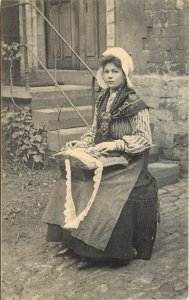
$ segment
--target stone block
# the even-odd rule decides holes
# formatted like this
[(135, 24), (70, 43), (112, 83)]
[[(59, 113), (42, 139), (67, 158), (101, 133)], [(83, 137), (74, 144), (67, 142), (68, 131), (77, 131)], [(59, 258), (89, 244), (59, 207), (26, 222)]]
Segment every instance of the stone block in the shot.
[(175, 49), (182, 50), (188, 50), (188, 48), (189, 42), (187, 37), (185, 36), (180, 36), (179, 38), (178, 36), (177, 48)]
[(58, 131), (48, 131), (47, 134), (47, 138), (48, 150), (53, 151), (57, 151), (62, 147), (69, 141), (74, 140), (79, 140), (82, 134), (86, 132), (87, 128), (85, 127), (80, 127), (82, 128), (63, 129), (62, 129)]
[(165, 50), (161, 50), (159, 51), (151, 51), (149, 54), (149, 61), (152, 62), (157, 62), (157, 63), (165, 61), (167, 58), (167, 52)]
[(172, 50), (176, 49), (178, 40), (178, 38), (174, 36), (172, 37), (163, 37), (159, 39), (159, 44), (160, 49), (165, 50)]
[(150, 108), (154, 109), (158, 109), (159, 107), (159, 97), (155, 97), (153, 94), (153, 92), (150, 96), (146, 96), (142, 97), (145, 102)]
[[(70, 108), (64, 108), (63, 110), (62, 108), (60, 115), (59, 114), (59, 110), (57, 109), (47, 109), (33, 110), (32, 115), (33, 113), (33, 117), (34, 125), (35, 127), (39, 125), (44, 125), (45, 130), (54, 130), (66, 128), (72, 128), (86, 126), (84, 122), (79, 116), (74, 109)], [(80, 106), (82, 107), (77, 107), (77, 109), (84, 119), (90, 124), (92, 123), (92, 107), (90, 106)]]
[(172, 149), (174, 145), (174, 135), (171, 129), (166, 128), (167, 123), (166, 125), (166, 123), (162, 125), (162, 130), (165, 130), (161, 132), (161, 149)]
[(186, 70), (186, 74), (189, 74), (189, 63), (187, 63), (185, 64)]
[(162, 30), (162, 37), (169, 37), (169, 38), (171, 37), (188, 36), (188, 26), (184, 25), (176, 26), (178, 25), (171, 25), (167, 27), (164, 27)]
[(167, 2), (167, 9), (170, 10), (176, 10), (177, 8), (177, 0), (170, 0), (168, 1)]
[(155, 11), (153, 19), (153, 27), (165, 27), (167, 24), (168, 20), (167, 11), (165, 10), (161, 10), (159, 11)]
[(167, 9), (169, 10), (173, 10), (177, 9), (180, 10), (187, 9), (188, 7), (188, 0), (168, 0), (167, 3)]
[(173, 72), (171, 73), (179, 75), (186, 74), (186, 69), (185, 62), (177, 62), (179, 63), (170, 64), (169, 69), (170, 73)]
[(163, 109), (151, 109), (150, 112), (150, 116), (151, 120), (155, 125), (155, 122), (159, 120), (159, 121), (163, 121), (166, 122), (166, 120), (169, 124), (171, 124), (169, 123), (173, 121), (172, 113), (170, 111)]
[[(183, 87), (178, 90), (179, 102), (181, 102), (180, 98), (183, 99), (188, 99), (189, 94), (189, 90), (188, 86), (184, 86), (183, 84)], [(183, 101), (186, 103), (187, 103), (187, 101)]]
[[(69, 107), (70, 105), (63, 95), (62, 95), (58, 89), (52, 86), (45, 86), (47, 87), (43, 87), (31, 88), (32, 102), (32, 109), (35, 110), (49, 108), (57, 108), (57, 106), (63, 105), (63, 107)], [(70, 99), (75, 106), (88, 105), (90, 105), (92, 100), (92, 94), (91, 89), (90, 87), (82, 86), (64, 85), (63, 88), (66, 94)]]
[(172, 119), (178, 119), (178, 114), (179, 106), (176, 100), (176, 97), (175, 99), (167, 97), (162, 97), (160, 100), (159, 107), (160, 109), (164, 109), (170, 111), (172, 114)]
[(179, 160), (180, 161), (180, 165), (181, 171), (186, 172), (187, 174), (188, 170), (188, 147), (183, 147), (182, 149), (179, 145), (173, 149), (173, 155), (175, 160)]
[(159, 90), (156, 88), (153, 89), (153, 95), (157, 97), (159, 96), (160, 100), (165, 98), (166, 99), (173, 99), (171, 98), (176, 99), (178, 96), (178, 88), (176, 87), (171, 87), (163, 85), (163, 81), (161, 87)]
[(163, 148), (162, 146), (161, 151), (161, 156), (166, 159), (173, 160), (174, 160), (175, 157), (173, 151), (173, 147), (171, 148)]
[(188, 118), (185, 120), (178, 120), (175, 125), (174, 132), (176, 134), (184, 133), (188, 134)]
[[(25, 88), (23, 87), (13, 86), (12, 91), (13, 97), (21, 100), (21, 99), (25, 100), (29, 102), (32, 100), (32, 97), (29, 91), (25, 90)], [(1, 96), (5, 99), (11, 98), (11, 93), (10, 86), (3, 86), (2, 84), (1, 91)]]
[(185, 121), (186, 128), (187, 126), (188, 114), (188, 110), (186, 106), (185, 107), (179, 108), (178, 115), (178, 120), (181, 121)]
[(107, 2), (107, 10), (109, 11), (113, 11), (115, 7), (115, 4), (113, 0), (111, 0)]
[(186, 62), (188, 61), (188, 50), (174, 49), (176, 50), (168, 51), (167, 54), (167, 60), (169, 60), (172, 64)]
[(188, 0), (177, 0), (176, 3), (176, 5), (177, 9), (184, 10), (189, 8), (189, 4)]
[(156, 73), (160, 75), (162, 75), (169, 72), (169, 67), (166, 61), (164, 62), (158, 62), (160, 63), (154, 62), (148, 62), (147, 64), (147, 68), (148, 72), (152, 73)]
[(146, 75), (142, 74), (144, 75), (133, 75), (132, 77), (133, 81), (136, 86), (140, 86), (146, 88), (148, 88), (155, 85), (159, 85), (161, 81), (161, 77), (157, 75), (153, 74)]
[(188, 135), (186, 134), (175, 134), (174, 137), (174, 145), (178, 147), (179, 145), (179, 148), (186, 148), (188, 145)]
[(160, 78), (161, 82), (163, 82), (163, 84), (171, 87), (177, 86), (179, 88), (187, 87), (188, 85), (188, 77), (186, 76), (175, 76), (165, 75)]
[(115, 21), (114, 10), (113, 10), (109, 12), (107, 16), (107, 20), (106, 18), (107, 21), (107, 24), (112, 24), (113, 23), (114, 25)]
[(143, 38), (142, 40), (143, 46), (143, 50), (148, 50), (155, 51), (160, 48), (161, 49), (160, 39), (158, 38)]
[(173, 145), (173, 140), (174, 138), (172, 130), (173, 130), (174, 125), (172, 117), (172, 113), (167, 110), (161, 109), (154, 109), (150, 110), (150, 119), (151, 121), (154, 125), (153, 139), (153, 143), (157, 144), (159, 147), (160, 148), (171, 148), (171, 145)]
[(152, 10), (156, 11), (161, 10), (163, 9), (164, 11), (167, 7), (166, 2), (165, 0), (145, 0), (145, 10)]
[(149, 169), (150, 173), (154, 176), (157, 182), (158, 187), (161, 187), (169, 184), (173, 184), (177, 182), (179, 178), (180, 170), (180, 169), (179, 165), (171, 162), (170, 163), (160, 162), (157, 162), (149, 164)]
[[(178, 10), (168, 10), (167, 13), (167, 19), (168, 25), (178, 25), (179, 21), (179, 17)], [(181, 24), (184, 25), (186, 24)]]
[(153, 25), (153, 15), (150, 11), (150, 13), (147, 12), (145, 13), (146, 17), (146, 27), (151, 27), (152, 29)]
[(186, 10), (178, 10), (178, 24), (181, 25), (185, 25), (187, 26), (189, 22), (188, 19), (189, 17), (188, 16), (189, 12), (187, 8)]
[(136, 90), (139, 95), (144, 99), (151, 97), (152, 99), (153, 91), (152, 93), (153, 89), (151, 86), (151, 88), (141, 87), (137, 87)]
[[(92, 78), (88, 71), (84, 70), (78, 70), (80, 71), (72, 70), (56, 70), (56, 76), (57, 82), (59, 82), (62, 84), (69, 85), (67, 84), (72, 85), (91, 86)], [(47, 73), (43, 70), (33, 70), (31, 73), (31, 81), (35, 82), (40, 82), (41, 86), (42, 84), (47, 86), (49, 85), (52, 85), (52, 81)], [(55, 70), (49, 70), (51, 75), (54, 76), (55, 74)]]
[(152, 144), (150, 148), (149, 159), (149, 163), (157, 162), (159, 158), (159, 147), (157, 145), (153, 144), (153, 146)]
[(155, 27), (155, 28), (151, 26), (152, 27), (147, 27), (147, 38), (159, 37), (161, 34), (161, 28), (159, 27)]
[(159, 95), (155, 96), (154, 95), (153, 91), (155, 90), (153, 89), (159, 90), (160, 86), (160, 82), (159, 81), (155, 79), (150, 77), (150, 76), (145, 78), (145, 76), (142, 76), (139, 80), (139, 77), (136, 81), (136, 77), (133, 81), (134, 85), (135, 85), (135, 89), (137, 93), (150, 107), (154, 108), (158, 108), (159, 106)]

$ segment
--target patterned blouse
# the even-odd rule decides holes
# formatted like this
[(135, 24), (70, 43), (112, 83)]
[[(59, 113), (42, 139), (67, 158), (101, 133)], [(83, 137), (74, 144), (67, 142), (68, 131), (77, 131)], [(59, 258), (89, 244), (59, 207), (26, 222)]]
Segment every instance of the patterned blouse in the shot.
[[(150, 127), (149, 112), (147, 108), (145, 108), (133, 116), (112, 120), (110, 130), (112, 139), (116, 142), (116, 151), (123, 151), (129, 154), (136, 154), (144, 151), (144, 150), (149, 148), (152, 143), (152, 140)], [(95, 137), (97, 130), (97, 111), (96, 109), (92, 126), (86, 133), (81, 136), (81, 141), (89, 146), (94, 144)], [(116, 96), (116, 92), (112, 92), (107, 102), (106, 111), (109, 112), (111, 106)]]

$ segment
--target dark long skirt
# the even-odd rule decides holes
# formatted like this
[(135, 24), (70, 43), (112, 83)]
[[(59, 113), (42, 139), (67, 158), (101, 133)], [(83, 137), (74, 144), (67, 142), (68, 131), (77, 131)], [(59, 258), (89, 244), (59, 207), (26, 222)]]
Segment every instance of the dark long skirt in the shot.
[(60, 225), (48, 224), (47, 241), (56, 242), (62, 242), (65, 248), (69, 248), (75, 252), (79, 256), (98, 259), (116, 258), (117, 259), (133, 259), (137, 253), (137, 258), (144, 259), (151, 259), (152, 251), (156, 236), (158, 203), (157, 188), (154, 180), (146, 170), (143, 170), (140, 175), (122, 211), (118, 221), (113, 231), (110, 239), (104, 251), (100, 250), (88, 245), (82, 241), (71, 236), (71, 232), (68, 230), (62, 229)]

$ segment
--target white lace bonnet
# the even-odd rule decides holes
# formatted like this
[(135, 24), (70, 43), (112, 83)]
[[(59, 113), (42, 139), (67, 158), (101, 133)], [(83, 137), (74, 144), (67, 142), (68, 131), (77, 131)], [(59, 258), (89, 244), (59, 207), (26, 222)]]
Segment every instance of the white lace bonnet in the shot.
[[(130, 88), (134, 87), (129, 78), (129, 76), (133, 71), (133, 62), (131, 57), (126, 51), (121, 48), (117, 47), (112, 47), (114, 48), (109, 48), (101, 55), (104, 56), (113, 56), (119, 59), (120, 59), (122, 68), (127, 80), (127, 86)], [(100, 87), (104, 89), (108, 88), (103, 78), (103, 68), (101, 65), (97, 72), (97, 81)]]

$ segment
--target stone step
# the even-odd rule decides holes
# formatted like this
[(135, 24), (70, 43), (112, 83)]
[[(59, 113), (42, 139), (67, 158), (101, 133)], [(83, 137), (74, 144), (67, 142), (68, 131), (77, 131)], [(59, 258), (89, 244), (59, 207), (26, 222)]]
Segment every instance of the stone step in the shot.
[[(57, 88), (58, 87), (50, 86), (46, 86), (42, 87), (33, 87), (30, 89), (30, 93), (32, 97), (32, 101), (31, 106), (32, 110), (36, 110), (50, 108), (60, 107), (61, 104), (63, 104), (63, 107), (70, 107), (70, 104), (68, 102)], [(92, 92), (91, 87), (87, 86), (71, 85), (61, 85), (61, 89), (63, 90), (70, 99), (75, 106), (82, 106), (91, 105), (92, 101)]]
[(171, 161), (163, 161), (161, 162), (154, 162), (149, 164), (148, 167), (150, 172), (155, 179), (156, 179), (158, 187), (161, 187), (167, 185), (176, 183), (178, 181), (180, 172), (180, 167), (178, 164), (174, 163)]
[[(56, 108), (52, 109), (47, 109), (33, 110), (32, 113), (34, 124), (35, 127), (39, 125), (44, 125), (45, 130), (50, 131), (59, 129), (63, 129), (81, 127), (86, 126), (86, 125), (73, 108), (66, 107), (68, 108), (62, 108), (59, 118), (59, 122), (58, 119), (58, 111), (60, 111)], [(81, 107), (77, 107), (77, 108), (79, 112), (84, 118), (88, 123), (90, 125), (92, 122), (92, 106), (79, 106)]]
[(149, 163), (156, 162), (159, 160), (159, 148), (156, 144), (152, 144), (150, 148), (149, 161)]
[[(84, 70), (56, 70), (50, 69), (48, 70), (54, 78), (55, 76), (58, 83), (68, 85), (66, 84), (79, 85), (87, 85), (91, 86), (92, 81), (92, 77), (88, 71)], [(52, 81), (48, 75), (44, 70), (36, 70), (31, 73), (31, 85), (36, 86), (43, 85), (53, 85)], [(96, 74), (96, 71), (93, 71), (94, 74)]]
[(66, 143), (72, 140), (79, 140), (82, 134), (86, 132), (87, 128), (88, 127), (78, 127), (78, 128), (60, 129), (61, 130), (52, 131), (48, 131), (47, 134), (47, 138), (48, 150), (55, 152), (59, 150), (61, 147), (65, 146)]

